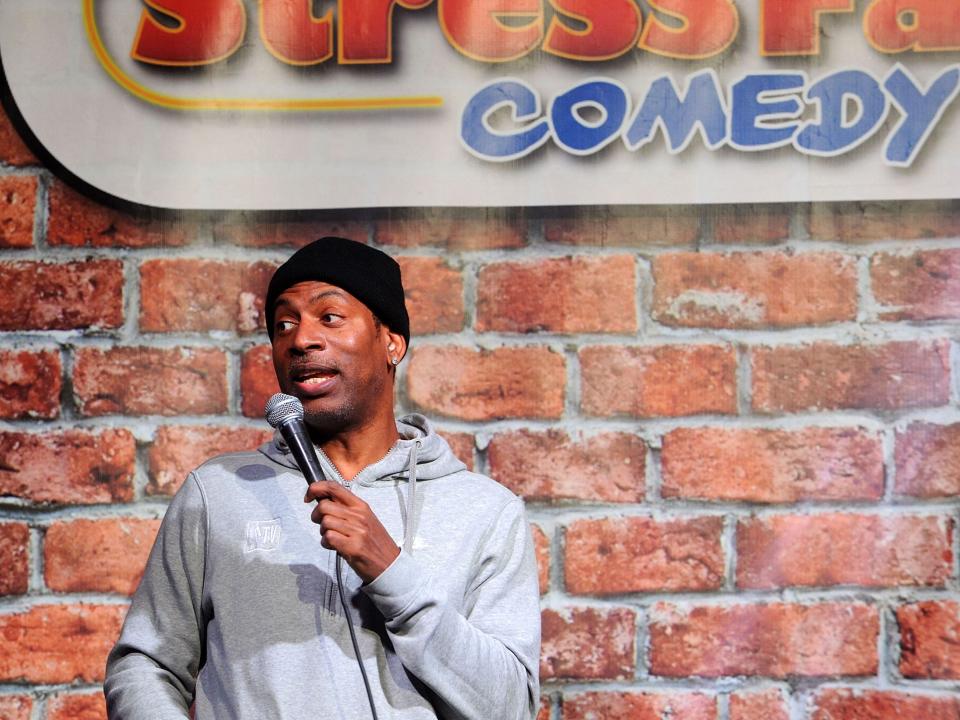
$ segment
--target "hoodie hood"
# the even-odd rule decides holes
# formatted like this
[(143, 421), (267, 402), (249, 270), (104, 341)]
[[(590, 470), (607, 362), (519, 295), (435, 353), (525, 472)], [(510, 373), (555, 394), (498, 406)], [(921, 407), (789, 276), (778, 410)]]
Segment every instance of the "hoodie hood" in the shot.
[[(397, 420), (397, 427), (400, 438), (385, 457), (362, 470), (350, 483), (369, 486), (401, 479), (409, 480), (411, 455), (415, 458), (415, 481), (428, 481), (456, 473), (466, 469), (465, 464), (455, 457), (444, 439), (439, 436), (425, 417), (418, 414), (410, 414)], [(295, 460), (278, 430), (270, 442), (266, 443), (259, 448), (260, 452), (275, 462), (300, 472)], [(318, 458), (325, 475), (331, 479), (339, 479), (340, 475), (324, 453), (318, 451)]]

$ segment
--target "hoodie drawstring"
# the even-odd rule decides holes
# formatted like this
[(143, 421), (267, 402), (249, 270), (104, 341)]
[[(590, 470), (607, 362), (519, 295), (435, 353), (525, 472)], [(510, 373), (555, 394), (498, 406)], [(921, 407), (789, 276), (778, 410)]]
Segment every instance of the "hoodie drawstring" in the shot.
[(417, 479), (416, 475), (417, 467), (417, 458), (419, 449), (421, 445), (421, 441), (417, 439), (412, 446), (409, 454), (408, 487), (406, 515), (406, 523), (403, 548), (412, 556), (413, 550), (415, 502)]

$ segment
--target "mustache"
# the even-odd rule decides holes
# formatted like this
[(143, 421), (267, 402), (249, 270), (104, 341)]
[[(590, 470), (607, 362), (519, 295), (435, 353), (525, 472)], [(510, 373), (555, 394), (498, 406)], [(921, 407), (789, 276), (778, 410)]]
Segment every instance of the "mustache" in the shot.
[(338, 364), (329, 360), (311, 359), (310, 357), (292, 361), (287, 368), (287, 375), (292, 378), (302, 377), (309, 374), (324, 373), (340, 373), (340, 368)]

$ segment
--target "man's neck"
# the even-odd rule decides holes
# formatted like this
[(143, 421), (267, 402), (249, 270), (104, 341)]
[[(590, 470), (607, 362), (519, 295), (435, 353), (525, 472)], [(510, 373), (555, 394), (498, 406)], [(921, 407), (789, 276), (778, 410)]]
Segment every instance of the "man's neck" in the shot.
[(361, 471), (368, 466), (377, 462), (387, 455), (399, 437), (392, 412), (389, 417), (371, 424), (343, 431), (327, 437), (315, 438), (318, 444), (346, 481), (351, 481)]

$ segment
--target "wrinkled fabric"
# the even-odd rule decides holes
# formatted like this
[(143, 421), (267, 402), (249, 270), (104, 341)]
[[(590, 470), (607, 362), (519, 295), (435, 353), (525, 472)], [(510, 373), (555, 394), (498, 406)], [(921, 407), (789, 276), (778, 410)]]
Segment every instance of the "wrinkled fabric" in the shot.
[[(346, 622), (354, 623), (379, 718), (466, 718), (507, 720), (534, 717), (538, 703), (539, 613), (536, 562), (522, 501), (489, 478), (467, 471), (423, 417), (412, 415), (397, 423), (401, 438), (386, 457), (361, 471), (350, 483), (352, 491), (369, 504), (402, 551), (392, 565), (367, 586), (344, 564), (349, 613), (345, 616), (337, 594), (334, 553), (321, 547), (318, 527), (309, 520), (312, 506), (304, 503), (305, 481), (279, 436), (256, 452), (228, 454), (212, 459), (190, 474), (170, 505), (117, 644), (109, 656), (104, 687), (111, 719), (185, 718), (194, 699), (196, 720), (333, 718), (355, 720), (371, 716)], [(320, 464), (330, 480), (340, 476), (322, 453)]]

